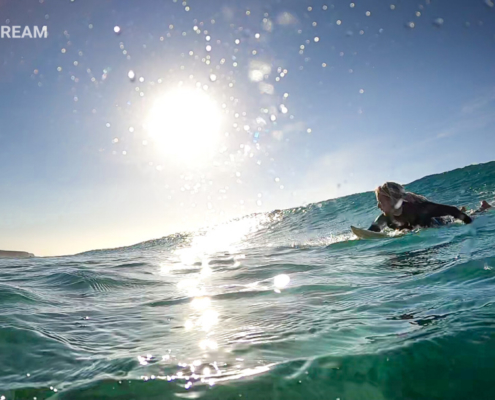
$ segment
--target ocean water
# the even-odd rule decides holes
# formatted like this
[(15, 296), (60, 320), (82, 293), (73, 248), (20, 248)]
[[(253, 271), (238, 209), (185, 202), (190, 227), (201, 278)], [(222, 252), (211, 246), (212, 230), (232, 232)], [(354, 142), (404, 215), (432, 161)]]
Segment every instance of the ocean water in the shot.
[[(329, 399), (494, 399), (495, 365), (495, 210), (480, 216), (469, 226), (456, 223), (440, 228), (424, 229), (402, 237), (371, 241), (358, 241), (349, 231), (350, 224), (367, 227), (378, 214), (373, 193), (364, 193), (288, 210), (252, 215), (198, 232), (178, 234), (124, 248), (92, 251), (73, 256), (19, 260), (0, 260), (0, 399), (15, 399)], [(476, 207), (480, 199), (495, 199), (495, 161), (424, 178), (410, 184), (408, 188), (439, 202)]]

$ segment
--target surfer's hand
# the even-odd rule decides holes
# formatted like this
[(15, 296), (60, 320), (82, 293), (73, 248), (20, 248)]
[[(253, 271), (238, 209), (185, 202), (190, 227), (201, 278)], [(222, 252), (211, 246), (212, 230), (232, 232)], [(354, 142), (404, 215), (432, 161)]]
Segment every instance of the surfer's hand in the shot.
[(375, 232), (379, 232), (381, 231), (380, 227), (376, 224), (375, 223), (371, 225), (368, 229), (370, 231)]

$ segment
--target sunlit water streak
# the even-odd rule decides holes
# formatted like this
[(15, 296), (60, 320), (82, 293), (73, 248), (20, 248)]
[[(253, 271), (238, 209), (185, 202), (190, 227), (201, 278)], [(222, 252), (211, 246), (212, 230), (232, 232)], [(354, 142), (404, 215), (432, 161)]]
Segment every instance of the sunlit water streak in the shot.
[[(494, 250), (495, 212), (479, 216), (471, 226), (456, 224), (436, 229), (420, 230), (406, 236), (374, 241), (358, 241), (349, 231), (349, 225), (367, 226), (376, 215), (373, 193), (364, 193), (301, 208), (248, 216), (232, 222), (193, 233), (177, 235), (114, 250), (95, 251), (68, 257), (1, 261), (0, 302), (0, 395), (7, 399), (170, 398), (173, 394), (183, 398), (334, 399), (490, 398), (495, 351), (494, 318), (495, 254)], [(437, 200), (475, 207), (482, 196), (492, 202), (495, 196), (495, 163), (460, 169), (440, 176), (427, 177), (410, 185), (410, 189)], [(451, 192), (447, 181), (456, 182)]]

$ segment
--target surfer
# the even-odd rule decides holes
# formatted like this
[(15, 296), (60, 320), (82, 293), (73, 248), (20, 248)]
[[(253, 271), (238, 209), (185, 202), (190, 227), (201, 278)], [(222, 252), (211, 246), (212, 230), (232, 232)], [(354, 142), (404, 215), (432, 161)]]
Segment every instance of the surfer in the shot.
[(441, 217), (451, 216), (462, 221), (467, 224), (471, 223), (472, 219), (465, 213), (456, 207), (432, 202), (425, 197), (411, 192), (406, 192), (403, 186), (394, 182), (387, 182), (375, 189), (375, 193), (378, 203), (378, 207), (382, 212), (368, 229), (369, 231), (379, 232), (386, 227), (399, 230), (404, 229), (411, 230), (417, 227), (428, 227), (442, 224)]

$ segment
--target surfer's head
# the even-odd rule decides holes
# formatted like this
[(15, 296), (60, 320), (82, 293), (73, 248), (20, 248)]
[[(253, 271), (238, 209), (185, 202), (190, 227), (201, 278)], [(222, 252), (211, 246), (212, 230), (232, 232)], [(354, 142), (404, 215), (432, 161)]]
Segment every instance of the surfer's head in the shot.
[(394, 182), (386, 182), (374, 191), (378, 202), (378, 207), (387, 215), (398, 216), (402, 214), (402, 206), (404, 202), (415, 203), (420, 203), (428, 201), (425, 197), (411, 192), (406, 192), (403, 186)]
[(406, 192), (402, 185), (394, 182), (385, 182), (384, 184), (378, 187), (375, 191), (376, 198), (378, 203), (378, 207), (387, 215), (400, 215), (402, 212), (402, 203), (406, 195)]

